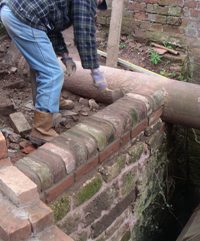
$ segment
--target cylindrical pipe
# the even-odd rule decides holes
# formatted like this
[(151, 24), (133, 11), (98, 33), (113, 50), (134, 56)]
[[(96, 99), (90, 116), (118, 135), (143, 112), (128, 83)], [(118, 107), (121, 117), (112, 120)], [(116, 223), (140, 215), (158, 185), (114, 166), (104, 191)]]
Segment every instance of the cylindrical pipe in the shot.
[[(101, 66), (102, 70), (104, 73), (110, 89), (118, 89), (120, 88), (126, 93), (130, 92), (147, 95), (157, 90), (165, 89), (167, 93), (163, 115), (162, 116), (163, 120), (171, 123), (184, 125), (190, 127), (200, 129), (200, 85), (193, 84), (170, 79), (164, 77), (150, 76), (140, 73), (133, 72), (104, 66)], [(92, 85), (92, 79), (89, 70), (83, 70), (79, 62), (76, 62), (77, 66), (77, 70), (76, 74), (71, 77), (66, 77), (64, 85), (64, 88), (76, 94), (80, 95), (84, 97), (93, 98), (99, 101), (103, 102), (108, 103), (103, 97), (101, 93)]]

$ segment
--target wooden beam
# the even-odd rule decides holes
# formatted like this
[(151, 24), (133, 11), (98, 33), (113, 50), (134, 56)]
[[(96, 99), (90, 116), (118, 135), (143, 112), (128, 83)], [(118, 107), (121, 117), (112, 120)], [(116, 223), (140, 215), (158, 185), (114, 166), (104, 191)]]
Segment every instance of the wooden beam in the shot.
[(116, 67), (117, 65), (119, 49), (120, 38), (121, 34), (121, 29), (123, 13), (124, 0), (113, 0), (112, 3), (112, 9), (109, 34), (108, 40), (107, 51), (108, 55), (106, 63), (107, 66)]

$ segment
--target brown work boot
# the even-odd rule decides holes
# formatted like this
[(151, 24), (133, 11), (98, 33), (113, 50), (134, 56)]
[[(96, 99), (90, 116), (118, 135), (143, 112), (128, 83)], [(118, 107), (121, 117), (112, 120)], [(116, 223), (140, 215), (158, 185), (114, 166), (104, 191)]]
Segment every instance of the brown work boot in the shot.
[(58, 136), (57, 132), (52, 128), (53, 120), (53, 115), (52, 113), (37, 111), (35, 111), (34, 114), (34, 121), (32, 130), (29, 138), (32, 143), (38, 146), (39, 146), (47, 142), (51, 141), (54, 137)]
[(65, 110), (63, 109), (68, 110), (75, 108), (74, 107), (74, 102), (72, 100), (68, 100), (64, 99), (61, 95), (60, 100), (60, 105), (59, 106), (61, 110)]

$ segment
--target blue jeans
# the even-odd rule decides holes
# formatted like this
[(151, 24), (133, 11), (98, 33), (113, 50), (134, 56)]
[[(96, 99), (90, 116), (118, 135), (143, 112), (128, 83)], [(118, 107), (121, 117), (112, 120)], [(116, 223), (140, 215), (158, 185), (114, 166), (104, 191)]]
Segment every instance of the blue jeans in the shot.
[(36, 74), (36, 95), (35, 108), (38, 110), (52, 113), (59, 112), (59, 101), (62, 87), (64, 79), (64, 73), (62, 68), (59, 63), (55, 53), (51, 42), (45, 32), (31, 27), (23, 23), (15, 17), (11, 11), (8, 6), (4, 5), (0, 10), (0, 14), (1, 20), (11, 38), (25, 58), (29, 64), (31, 69), (35, 70)]

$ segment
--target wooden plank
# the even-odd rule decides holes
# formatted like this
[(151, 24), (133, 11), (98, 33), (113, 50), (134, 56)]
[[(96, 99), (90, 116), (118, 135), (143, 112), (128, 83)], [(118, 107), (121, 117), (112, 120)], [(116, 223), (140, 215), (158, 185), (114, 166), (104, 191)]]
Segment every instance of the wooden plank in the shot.
[(106, 63), (107, 66), (116, 67), (117, 65), (118, 55), (119, 51), (119, 47), (121, 32), (122, 19), (123, 15), (124, 0), (113, 0), (112, 3), (112, 9), (110, 25), (110, 29), (109, 33), (107, 50), (108, 56)]

